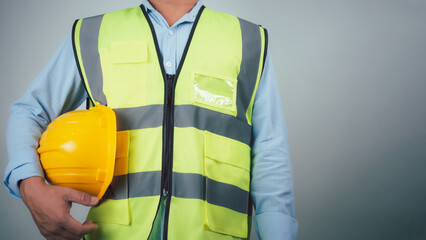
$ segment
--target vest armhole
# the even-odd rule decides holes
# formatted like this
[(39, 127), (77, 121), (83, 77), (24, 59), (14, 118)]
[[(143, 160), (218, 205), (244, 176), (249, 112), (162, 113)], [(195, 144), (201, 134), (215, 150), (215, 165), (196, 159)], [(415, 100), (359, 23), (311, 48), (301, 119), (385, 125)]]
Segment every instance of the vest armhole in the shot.
[(252, 125), (252, 114), (254, 102), (255, 96), (256, 98), (257, 89), (263, 75), (265, 63), (267, 55), (268, 43), (268, 37), (267, 30), (260, 25), (255, 25), (258, 27), (260, 35), (260, 45), (261, 51), (259, 55), (258, 63), (258, 67), (256, 81), (253, 93), (252, 94), (251, 99), (245, 114), (246, 114), (246, 118), (249, 125)]
[(266, 28), (260, 27), (263, 29), (264, 33), (264, 54), (263, 58), (261, 77), (263, 74), (264, 68), (266, 60), (266, 59), (268, 52), (268, 32)]
[(82, 71), (79, 61), (77, 51), (75, 40), (75, 35), (77, 23), (81, 20), (80, 19), (76, 19), (74, 22), (72, 29), (72, 44), (74, 55), (75, 62), (80, 76), (80, 80), (81, 80), (85, 90), (88, 96), (86, 105), (86, 109), (89, 109), (90, 107), (95, 105), (94, 101), (91, 96), (87, 88)]

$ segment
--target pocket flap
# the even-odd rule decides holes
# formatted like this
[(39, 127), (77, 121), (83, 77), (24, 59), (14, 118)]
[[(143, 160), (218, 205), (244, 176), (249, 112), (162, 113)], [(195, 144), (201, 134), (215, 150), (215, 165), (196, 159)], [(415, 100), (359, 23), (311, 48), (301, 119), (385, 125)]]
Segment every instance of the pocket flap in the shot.
[(111, 54), (112, 62), (115, 63), (140, 63), (147, 62), (147, 54), (148, 56), (147, 43), (144, 41), (129, 41), (125, 42), (112, 42), (111, 45)]
[(128, 174), (128, 165), (129, 137), (129, 131), (118, 131), (116, 134), (116, 155), (115, 159), (114, 176), (123, 175)]
[(206, 157), (213, 159), (217, 161), (226, 163), (233, 166), (241, 168), (247, 171), (250, 171), (250, 161), (246, 161), (250, 158), (250, 148), (245, 144), (232, 139), (228, 138), (205, 131), (204, 134), (204, 153)]

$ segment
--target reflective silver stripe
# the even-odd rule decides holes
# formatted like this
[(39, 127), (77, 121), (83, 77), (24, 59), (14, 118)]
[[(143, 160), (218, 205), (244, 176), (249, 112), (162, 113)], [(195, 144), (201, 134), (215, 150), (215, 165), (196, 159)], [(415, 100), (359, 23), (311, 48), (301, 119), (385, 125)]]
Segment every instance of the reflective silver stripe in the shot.
[(194, 127), (201, 130), (206, 130), (216, 134), (230, 138), (244, 143), (250, 146), (251, 134), (251, 126), (246, 123), (247, 121), (243, 122), (230, 115), (191, 105), (175, 105), (175, 119), (174, 119), (176, 127)]
[(137, 173), (133, 173), (129, 174), (129, 180), (128, 178), (129, 184), (129, 198), (148, 196), (153, 196), (160, 195), (161, 181), (161, 171), (153, 171), (151, 172), (144, 172), (141, 174)]
[(242, 121), (247, 122), (246, 113), (249, 104), (255, 88), (258, 73), (261, 54), (262, 44), (261, 36), (259, 26), (242, 19), (238, 18), (240, 24), (242, 35), (242, 60), (240, 68), (240, 72), (238, 76), (237, 91), (237, 118)]
[(248, 205), (249, 197), (249, 192), (246, 191), (233, 185), (227, 184), (220, 182), (215, 181), (211, 179), (207, 178), (206, 183), (207, 188), (206, 197), (207, 202), (211, 203), (211, 204), (225, 207), (244, 214), (248, 214), (249, 209)]
[(105, 197), (109, 199), (120, 199), (140, 197), (160, 195), (161, 181), (161, 171), (152, 171), (150, 172), (144, 172), (132, 173), (125, 175), (114, 176), (113, 180), (110, 186), (108, 194)]
[[(242, 142), (248, 145), (250, 144), (251, 136), (251, 126), (246, 123), (239, 120), (230, 115), (218, 112), (192, 105), (175, 105), (174, 122), (176, 127), (194, 127), (200, 130), (204, 130)], [(158, 127), (162, 125), (163, 115), (163, 105), (151, 105), (142, 107), (114, 109), (117, 117), (117, 128), (119, 131)]]
[(201, 199), (205, 200), (205, 190), (206, 182), (205, 184), (206, 178), (200, 174), (186, 173), (179, 173), (173, 172), (173, 181), (172, 192), (173, 196), (181, 198)]
[(210, 179), (199, 174), (185, 173), (181, 173), (173, 172), (173, 178), (172, 195), (176, 197), (185, 198), (201, 199), (205, 200), (209, 203), (231, 209), (244, 214), (248, 214), (248, 210), (249, 192), (246, 191), (236, 186), (220, 182)]
[[(187, 173), (179, 173), (173, 172), (173, 178), (172, 195), (181, 198), (187, 198), (205, 200), (211, 204), (221, 206), (244, 214), (248, 214), (249, 206), (249, 192), (235, 186), (210, 179), (199, 174)], [(156, 196), (160, 195), (161, 179), (161, 171), (155, 171), (153, 172), (146, 172), (132, 173), (127, 175), (115, 176), (112, 183), (106, 198), (113, 199), (120, 199), (141, 197), (152, 196)]]
[(127, 175), (121, 175), (119, 176), (114, 176), (109, 188), (105, 194), (104, 198), (115, 199), (122, 199), (127, 198), (128, 194), (128, 179)]
[(136, 129), (153, 128), (158, 127), (162, 125), (163, 117), (163, 105), (150, 105), (146, 106), (132, 108), (121, 108), (113, 109), (116, 114), (117, 124), (117, 131), (120, 131)]
[(98, 48), (98, 43), (100, 27), (103, 18), (103, 14), (98, 16), (96, 16), (83, 19), (80, 30), (80, 48), (82, 61), (87, 80), (89, 86), (85, 86), (89, 88), (93, 98), (97, 101), (106, 106), (107, 102), (106, 97), (103, 91), (103, 76), (100, 59)]

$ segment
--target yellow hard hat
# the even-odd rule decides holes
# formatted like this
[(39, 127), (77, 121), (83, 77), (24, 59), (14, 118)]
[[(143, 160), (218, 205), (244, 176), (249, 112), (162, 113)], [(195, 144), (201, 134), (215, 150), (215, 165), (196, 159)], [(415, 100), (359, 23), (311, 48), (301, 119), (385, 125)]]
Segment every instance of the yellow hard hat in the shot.
[(45, 172), (46, 178), (52, 184), (69, 187), (82, 191), (101, 198), (111, 182), (114, 174), (114, 168), (116, 152), (116, 120), (114, 111), (105, 106), (98, 105), (87, 110), (79, 110), (66, 113), (60, 116), (50, 123), (46, 130), (42, 135), (40, 142), (40, 146), (37, 151), (40, 155), (40, 162)]

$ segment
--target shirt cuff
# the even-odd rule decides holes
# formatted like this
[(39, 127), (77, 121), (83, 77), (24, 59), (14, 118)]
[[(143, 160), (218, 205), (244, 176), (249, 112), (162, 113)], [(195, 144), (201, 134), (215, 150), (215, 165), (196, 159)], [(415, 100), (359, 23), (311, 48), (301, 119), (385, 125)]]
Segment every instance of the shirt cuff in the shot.
[(273, 240), (277, 239), (284, 240), (296, 240), (298, 231), (298, 223), (295, 219), (288, 215), (281, 213), (272, 212), (270, 213), (262, 213), (255, 216), (256, 231), (258, 236), (260, 240)]
[(4, 179), (4, 184), (11, 195), (18, 199), (22, 199), (18, 185), (18, 181), (26, 179), (31, 177), (38, 176), (43, 177), (42, 171), (39, 164), (33, 163), (26, 163), (13, 169)]

